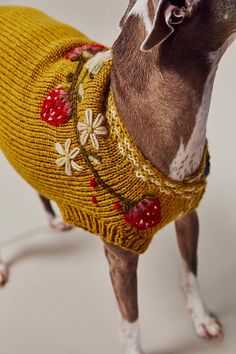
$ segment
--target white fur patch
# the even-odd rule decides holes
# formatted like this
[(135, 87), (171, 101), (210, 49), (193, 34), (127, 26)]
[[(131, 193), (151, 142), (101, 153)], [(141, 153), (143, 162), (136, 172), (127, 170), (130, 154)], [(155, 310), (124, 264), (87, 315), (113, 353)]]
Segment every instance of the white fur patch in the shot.
[(234, 33), (219, 50), (213, 53), (209, 53), (209, 60), (212, 65), (212, 69), (206, 81), (204, 86), (204, 90), (201, 103), (196, 117), (196, 123), (190, 139), (186, 147), (183, 143), (182, 140), (177, 153), (171, 164), (170, 169), (169, 177), (175, 180), (180, 181), (184, 180), (185, 177), (193, 174), (198, 168), (200, 164), (202, 157), (206, 140), (206, 128), (210, 105), (214, 80), (218, 65), (220, 60), (228, 47), (233, 41), (236, 38)]
[(191, 316), (194, 326), (196, 332), (200, 337), (205, 338), (211, 338), (215, 337), (220, 338), (222, 337), (222, 328), (220, 324), (214, 316), (209, 314), (205, 307), (200, 293), (198, 281), (194, 274), (189, 271), (185, 261), (183, 261), (183, 287), (186, 294), (187, 300), (187, 307), (188, 311)]
[(135, 323), (130, 323), (122, 318), (120, 318), (120, 339), (123, 346), (125, 350), (125, 354), (142, 354), (140, 347), (139, 330), (138, 319)]
[(225, 14), (223, 18), (226, 20), (230, 19), (229, 18), (229, 13), (228, 12), (226, 13)]
[(148, 14), (148, 0), (137, 0), (137, 1), (131, 10), (128, 16), (129, 16), (132, 14), (138, 16), (143, 19), (147, 32), (150, 33), (152, 29), (152, 23), (150, 18)]
[(200, 319), (205, 317), (205, 311), (203, 303), (200, 295), (199, 286), (197, 279), (192, 272), (189, 271), (185, 262), (184, 260), (183, 263), (183, 277), (182, 279), (183, 283), (183, 287), (187, 297), (187, 307), (189, 312), (194, 314), (195, 318), (196, 317)]
[(190, 139), (186, 147), (181, 140), (181, 143), (179, 149), (170, 167), (170, 172), (169, 177), (175, 180), (182, 181), (185, 177), (194, 173), (197, 169), (201, 161), (204, 148), (206, 140), (206, 127), (209, 111), (212, 91), (215, 74), (215, 69), (209, 76), (205, 84), (204, 91), (201, 104), (198, 111), (196, 118), (196, 123)]

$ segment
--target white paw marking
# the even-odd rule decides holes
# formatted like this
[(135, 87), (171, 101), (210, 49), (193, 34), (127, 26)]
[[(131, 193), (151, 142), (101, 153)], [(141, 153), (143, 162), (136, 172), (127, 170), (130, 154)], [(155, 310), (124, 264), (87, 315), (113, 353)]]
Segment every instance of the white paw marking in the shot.
[(204, 304), (200, 294), (199, 285), (197, 279), (194, 274), (189, 271), (185, 262), (183, 260), (183, 287), (187, 297), (187, 308), (190, 315), (192, 319), (195, 330), (198, 336), (204, 339), (209, 339), (216, 338), (223, 339), (223, 334), (222, 327), (219, 321), (212, 315), (207, 311)]
[(122, 318), (120, 318), (120, 339), (123, 346), (125, 350), (125, 354), (142, 354), (142, 352), (140, 348), (139, 331), (138, 320), (134, 323), (130, 323)]
[(197, 334), (200, 338), (207, 339), (211, 339), (215, 338), (222, 339), (223, 337), (223, 332), (222, 327), (218, 320), (212, 315), (205, 315), (203, 318), (192, 316), (194, 327)]
[(7, 283), (8, 279), (8, 273), (6, 265), (4, 263), (0, 262), (0, 287), (2, 287)]
[(54, 217), (49, 217), (49, 223), (50, 227), (51, 227), (56, 230), (59, 231), (68, 231), (74, 228), (73, 227), (72, 225), (69, 225), (65, 223), (61, 220), (56, 218), (57, 217), (52, 218)]

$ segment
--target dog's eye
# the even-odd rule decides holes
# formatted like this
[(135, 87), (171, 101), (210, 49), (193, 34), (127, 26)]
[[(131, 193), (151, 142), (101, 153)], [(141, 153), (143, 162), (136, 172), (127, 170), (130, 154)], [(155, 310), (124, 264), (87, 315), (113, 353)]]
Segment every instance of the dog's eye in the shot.
[(185, 0), (172, 0), (170, 1), (172, 5), (179, 7), (184, 7), (186, 4)]

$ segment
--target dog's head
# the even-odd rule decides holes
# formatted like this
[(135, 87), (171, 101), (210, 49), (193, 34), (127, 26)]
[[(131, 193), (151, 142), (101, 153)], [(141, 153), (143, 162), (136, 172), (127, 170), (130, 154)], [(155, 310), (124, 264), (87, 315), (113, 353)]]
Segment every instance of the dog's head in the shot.
[(146, 36), (141, 46), (141, 51), (148, 51), (161, 44), (169, 40), (170, 41), (177, 36), (179, 40), (193, 40), (193, 46), (196, 40), (204, 47), (210, 51), (216, 50), (234, 33), (236, 33), (236, 0), (129, 0), (128, 7), (120, 23), (122, 28), (129, 17), (133, 15), (141, 17), (144, 22), (146, 29)]

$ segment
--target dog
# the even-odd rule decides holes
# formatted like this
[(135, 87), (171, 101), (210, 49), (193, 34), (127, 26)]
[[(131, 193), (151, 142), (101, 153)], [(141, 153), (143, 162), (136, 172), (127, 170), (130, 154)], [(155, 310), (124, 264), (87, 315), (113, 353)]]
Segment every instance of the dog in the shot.
[[(110, 268), (110, 273), (121, 316), (120, 330), (122, 343), (127, 354), (142, 354), (139, 339), (137, 285), (137, 269), (139, 256), (147, 247), (151, 238), (148, 231), (152, 223), (156, 231), (170, 207), (164, 209), (165, 197), (154, 198), (150, 193), (157, 193), (156, 188), (144, 193), (144, 200), (139, 192), (135, 200), (136, 204), (130, 202), (133, 186), (142, 192), (145, 180), (156, 177), (153, 169), (159, 170), (157, 188), (163, 188), (170, 185), (177, 189), (184, 184), (184, 195), (187, 188), (190, 207), (185, 206), (168, 219), (174, 219), (183, 266), (183, 284), (187, 299), (187, 307), (197, 334), (203, 338), (222, 338), (221, 323), (207, 310), (201, 297), (197, 277), (197, 251), (199, 223), (196, 208), (205, 190), (205, 176), (209, 167), (206, 139), (206, 127), (212, 89), (217, 68), (222, 55), (235, 38), (236, 26), (236, 4), (230, 0), (135, 0), (130, 0), (126, 11), (120, 23), (121, 33), (110, 51), (92, 42), (82, 35), (81, 46), (73, 51), (78, 41), (71, 37), (79, 35), (74, 30), (63, 27), (62, 36), (69, 30), (71, 38), (62, 54), (57, 48), (48, 54), (47, 60), (59, 55), (66, 58), (60, 73), (63, 83), (67, 81), (70, 91), (58, 86), (58, 81), (51, 70), (49, 75), (56, 88), (51, 92), (51, 84), (40, 80), (40, 71), (48, 62), (42, 61), (34, 72), (26, 73), (30, 79), (22, 88), (26, 93), (28, 87), (36, 85), (47, 86), (48, 96), (43, 95), (38, 89), (28, 94), (26, 101), (36, 101), (31, 114), (37, 123), (41, 114), (40, 126), (47, 130), (47, 138), (56, 132), (63, 133), (77, 115), (87, 119), (76, 122), (78, 147), (73, 147), (74, 142), (65, 135), (65, 146), (55, 140), (56, 151), (52, 152), (53, 158), (59, 153), (55, 175), (67, 186), (65, 175), (73, 182), (74, 171), (84, 173), (85, 165), (73, 160), (81, 154), (89, 169), (85, 183), (89, 183), (89, 198), (92, 212), (96, 214), (96, 208), (103, 207), (102, 192), (95, 189), (102, 187), (112, 198), (106, 200), (114, 202), (114, 209), (107, 214), (115, 223), (122, 222), (122, 230), (118, 237), (111, 231), (108, 238), (103, 237), (105, 252)], [(136, 171), (134, 183), (132, 178), (123, 196), (104, 176), (99, 155), (108, 134), (111, 120), (118, 130), (116, 139), (119, 152), (123, 159), (128, 157), (132, 164), (119, 169)], [(0, 147), (20, 174), (39, 191), (49, 219), (50, 225), (61, 230), (71, 228), (67, 223), (57, 222), (48, 197), (53, 196), (54, 186), (47, 194), (43, 184), (38, 187), (38, 177), (35, 181), (28, 174), (28, 159), (17, 166), (22, 157), (20, 152), (11, 159), (11, 153), (17, 150), (15, 141), (19, 137), (10, 137), (4, 122), (0, 126)], [(87, 97), (91, 80), (98, 85), (104, 79), (105, 92), (111, 89), (108, 107), (105, 111), (91, 103), (93, 109), (82, 106)], [(16, 74), (10, 88), (2, 84), (0, 98), (1, 115), (6, 114), (4, 110), (10, 91), (13, 104), (17, 101), (18, 91), (13, 89), (20, 79), (16, 61), (14, 67), (10, 66), (5, 53), (4, 62), (9, 70)], [(80, 224), (71, 219), (77, 210), (62, 210), (64, 221), (87, 228), (80, 216)], [(3, 286), (7, 280), (5, 264), (0, 262), (0, 282)], [(195, 193), (195, 184), (199, 187), (197, 199), (192, 201), (188, 194)], [(4, 64), (0, 69), (0, 84), (5, 82)], [(34, 61), (35, 52), (30, 59), (20, 48), (19, 52), (25, 60)], [(97, 230), (99, 222), (89, 220), (92, 231)], [(17, 7), (17, 17), (23, 16), (28, 10)], [(59, 113), (55, 120), (55, 101), (59, 102)], [(68, 68), (74, 68), (71, 76), (64, 78)], [(83, 183), (84, 175), (77, 175), (76, 179)], [(140, 161), (148, 161), (140, 171)], [(91, 143), (88, 151), (85, 146), (90, 137)], [(49, 157), (41, 154), (46, 165)], [(36, 133), (35, 126), (30, 121), (32, 132)], [(7, 30), (14, 33), (18, 25)], [(139, 216), (150, 214), (145, 221)], [(70, 201), (69, 197), (63, 189), (63, 196)], [(80, 79), (81, 86), (72, 85)], [(129, 134), (120, 135), (124, 128)], [(67, 96), (72, 92), (73, 102)], [(26, 96), (20, 96), (23, 105)], [(142, 153), (142, 157), (136, 152), (135, 147)], [(3, 30), (2, 41), (7, 37)], [(52, 130), (51, 126), (57, 126), (56, 130)], [(124, 229), (130, 232), (125, 236)], [(0, 59), (4, 55), (0, 50)], [(117, 158), (117, 167), (121, 159)], [(86, 68), (81, 69), (81, 62)], [(76, 100), (74, 93), (77, 87)], [(112, 51), (112, 67), (110, 55)]]

